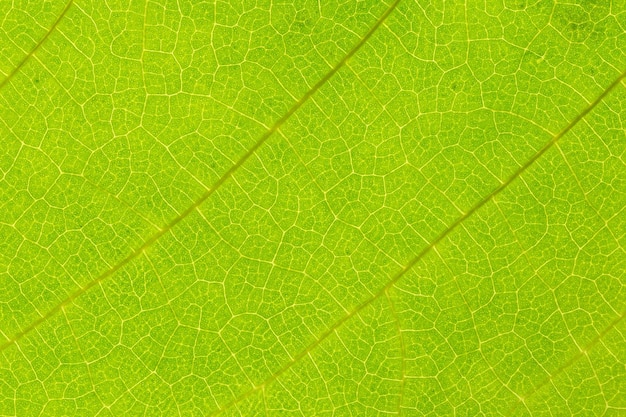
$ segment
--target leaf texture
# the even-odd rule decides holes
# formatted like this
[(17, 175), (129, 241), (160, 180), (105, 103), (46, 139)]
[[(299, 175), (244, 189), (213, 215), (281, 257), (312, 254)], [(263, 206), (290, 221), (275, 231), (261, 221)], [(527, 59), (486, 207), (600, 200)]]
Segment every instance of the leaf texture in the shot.
[(499, 1), (458, 3), (439, 1), (108, 1), (68, 1), (0, 3), (0, 186), (0, 416), (220, 415), (369, 416), (617, 416), (626, 414), (626, 93), (626, 2)]

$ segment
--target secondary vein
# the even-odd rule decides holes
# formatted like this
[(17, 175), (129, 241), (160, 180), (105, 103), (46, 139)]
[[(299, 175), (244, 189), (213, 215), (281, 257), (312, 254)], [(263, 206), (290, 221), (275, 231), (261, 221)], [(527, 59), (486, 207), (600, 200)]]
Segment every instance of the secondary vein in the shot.
[(28, 54), (24, 56), (18, 64), (0, 83), (0, 90), (2, 90), (20, 70), (25, 64), (35, 53), (49, 37), (56, 28), (68, 11), (73, 3), (73, 0), (70, 0), (66, 5), (55, 21), (46, 33)]

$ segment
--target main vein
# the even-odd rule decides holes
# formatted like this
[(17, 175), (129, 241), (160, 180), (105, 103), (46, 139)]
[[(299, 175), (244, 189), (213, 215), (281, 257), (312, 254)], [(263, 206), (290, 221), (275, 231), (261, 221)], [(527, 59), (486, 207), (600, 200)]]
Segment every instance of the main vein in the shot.
[[(73, 303), (75, 299), (120, 270), (143, 253), (164, 235), (171, 231), (174, 227), (194, 212), (248, 160), (285, 122), (309, 100), (316, 92), (334, 76), (359, 49), (363, 46), (397, 6), (400, 0), (395, 0), (371, 28), (347, 54), (297, 102), (261, 136), (253, 146), (242, 156), (237, 160), (233, 166), (228, 170), (189, 207), (177, 216), (164, 227), (148, 238), (142, 245), (116, 264), (85, 285), (72, 292), (63, 300), (52, 308), (45, 314), (17, 333), (0, 345), (0, 351), (4, 350), (21, 339), (44, 322), (55, 315), (65, 307)], [(63, 14), (67, 11), (72, 2), (70, 1)], [(61, 17), (59, 17), (53, 27), (57, 25)], [(37, 47), (44, 41), (42, 40)]]

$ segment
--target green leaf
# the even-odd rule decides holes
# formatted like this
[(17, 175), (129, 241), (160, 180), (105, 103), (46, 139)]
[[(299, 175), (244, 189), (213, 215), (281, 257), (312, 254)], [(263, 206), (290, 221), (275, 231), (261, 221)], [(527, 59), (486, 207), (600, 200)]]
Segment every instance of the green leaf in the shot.
[(622, 1), (417, 1), (115, 1), (22, 1), (0, 2), (0, 387), (0, 416), (289, 415), (314, 416), (617, 416), (626, 414), (626, 122), (626, 3)]

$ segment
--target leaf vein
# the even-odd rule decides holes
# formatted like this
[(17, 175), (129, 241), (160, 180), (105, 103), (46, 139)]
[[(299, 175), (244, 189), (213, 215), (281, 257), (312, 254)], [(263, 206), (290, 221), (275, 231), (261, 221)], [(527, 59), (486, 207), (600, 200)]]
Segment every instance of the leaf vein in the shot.
[(49, 29), (45, 34), (29, 53), (25, 55), (22, 59), (17, 65), (0, 83), (0, 91), (6, 86), (29, 60), (50, 36), (58, 26), (62, 19), (66, 15), (73, 3), (73, 0), (69, 0), (67, 4)]

